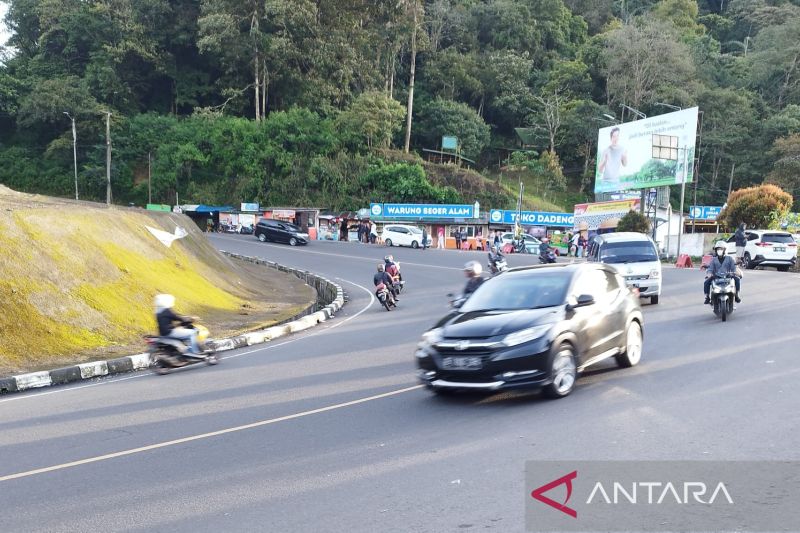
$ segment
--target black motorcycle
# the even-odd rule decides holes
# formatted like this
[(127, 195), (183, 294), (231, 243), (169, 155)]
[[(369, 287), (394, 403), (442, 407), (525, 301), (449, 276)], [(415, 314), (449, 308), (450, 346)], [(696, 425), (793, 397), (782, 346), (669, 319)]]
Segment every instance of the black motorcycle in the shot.
[(397, 307), (393, 292), (389, 290), (385, 284), (381, 283), (376, 288), (376, 296), (381, 304), (385, 307), (387, 311), (391, 311), (392, 309)]
[(552, 264), (557, 262), (555, 253), (552, 249), (548, 249), (546, 252), (540, 253), (539, 258), (540, 264)]

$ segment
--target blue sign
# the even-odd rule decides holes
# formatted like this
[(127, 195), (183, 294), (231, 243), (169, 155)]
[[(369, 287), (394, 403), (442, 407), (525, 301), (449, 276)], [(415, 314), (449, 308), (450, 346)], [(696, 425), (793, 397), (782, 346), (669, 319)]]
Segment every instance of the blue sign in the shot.
[(689, 219), (708, 220), (716, 220), (722, 210), (722, 206), (691, 206), (689, 210)]
[(370, 205), (370, 213), (372, 217), (392, 220), (405, 218), (416, 219), (467, 219), (474, 218), (474, 205), (468, 205), (415, 204), (386, 204), (374, 203)]
[(259, 204), (257, 203), (241, 203), (241, 207), (240, 211), (247, 212), (258, 212), (259, 210)]
[[(522, 211), (519, 215), (520, 224), (530, 226), (569, 227), (574, 227), (574, 215), (570, 213), (536, 212)], [(517, 211), (511, 210), (491, 210), (489, 218), (492, 224), (502, 224), (513, 225), (517, 221), (518, 215)]]

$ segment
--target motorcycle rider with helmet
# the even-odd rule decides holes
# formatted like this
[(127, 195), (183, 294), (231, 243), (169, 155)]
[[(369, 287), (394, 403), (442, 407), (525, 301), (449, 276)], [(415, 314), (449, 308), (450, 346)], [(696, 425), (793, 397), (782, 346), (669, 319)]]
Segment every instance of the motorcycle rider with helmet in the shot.
[(493, 245), (490, 250), (488, 254), (488, 263), (490, 267), (491, 273), (493, 274), (498, 273), (497, 262), (504, 259), (504, 256), (496, 245)]
[(184, 327), (192, 323), (192, 319), (178, 314), (173, 311), (175, 300), (174, 296), (167, 294), (159, 294), (154, 299), (156, 318), (160, 336), (180, 340), (184, 342), (189, 341), (192, 354), (201, 355), (197, 340), (198, 332), (196, 329)]
[(550, 238), (544, 237), (541, 242), (539, 246), (540, 260), (549, 263), (555, 262), (555, 259), (550, 257), (550, 254), (554, 252), (552, 252), (553, 248), (550, 244)]
[(463, 297), (466, 299), (480, 287), (484, 280), (482, 276), (481, 277), (482, 269), (481, 264), (476, 261), (469, 261), (464, 266), (464, 272), (468, 280), (463, 293)]
[(704, 282), (705, 304), (710, 304), (710, 288), (714, 277), (718, 274), (734, 274), (734, 281), (736, 290), (735, 299), (735, 303), (740, 303), (740, 277), (737, 273), (737, 267), (733, 258), (726, 255), (726, 243), (720, 240), (714, 246), (714, 255), (707, 267), (707, 271), (706, 278)]
[(398, 300), (398, 292), (394, 284), (394, 281), (391, 275), (387, 272), (384, 264), (380, 263), (377, 266), (377, 271), (373, 279), (375, 287), (377, 287), (381, 284), (384, 284), (391, 293), (394, 298), (394, 300)]

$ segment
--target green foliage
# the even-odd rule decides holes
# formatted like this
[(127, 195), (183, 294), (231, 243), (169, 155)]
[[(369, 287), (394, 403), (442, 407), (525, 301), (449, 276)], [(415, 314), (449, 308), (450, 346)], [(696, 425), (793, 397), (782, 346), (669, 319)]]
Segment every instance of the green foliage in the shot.
[(376, 91), (370, 91), (361, 94), (354, 100), (347, 110), (339, 115), (338, 122), (343, 131), (344, 136), (352, 136), (358, 145), (366, 141), (367, 147), (388, 148), (393, 138), (402, 128), (406, 110), (400, 103), (388, 97), (384, 92)]
[(113, 183), (115, 201), (143, 201), (148, 151), (160, 202), (181, 195), (238, 202), (247, 196), (274, 203), (320, 202), (357, 207), (372, 191), (359, 191), (359, 179), (399, 137), (409, 86), (413, 11), (419, 14), (412, 149), (437, 148), (442, 134), (460, 137), (464, 154), (482, 167), (498, 166), (514, 139), (514, 127), (533, 127), (537, 133), (534, 149), (546, 159), (527, 171), (541, 196), (591, 191), (598, 128), (605, 113), (619, 117), (624, 103), (652, 117), (667, 111), (660, 103), (688, 107), (697, 105), (704, 113), (698, 151), (698, 204), (723, 204), (731, 177), (736, 188), (763, 182), (765, 176), (795, 189), (779, 140), (800, 133), (800, 8), (797, 1), (738, 0), (703, 2), (692, 0), (405, 0), (398, 2), (357, 2), (341, 0), (10, 0), (7, 18), (14, 54), (0, 54), (0, 153), (0, 180), (30, 191), (69, 194), (72, 169), (70, 125), (65, 110), (77, 118), (79, 187), (87, 198), (104, 198), (105, 158), (103, 111), (112, 111)]
[(420, 139), (425, 147), (440, 149), (442, 136), (456, 136), (459, 140), (461, 151), (467, 158), (476, 158), (489, 141), (490, 135), (490, 128), (474, 110), (465, 104), (437, 98), (420, 109), (416, 129), (416, 134)]
[(424, 170), (420, 164), (392, 163), (388, 164), (378, 163), (371, 167), (367, 173), (360, 180), (365, 189), (373, 191), (369, 201), (375, 202), (379, 201), (433, 203), (457, 203), (460, 199), (458, 193), (451, 187), (439, 187), (432, 185), (426, 177)]
[(743, 221), (749, 228), (770, 229), (779, 229), (781, 221), (785, 219), (788, 214), (793, 202), (792, 195), (773, 185), (767, 184), (733, 191), (729, 197), (725, 209), (720, 213), (719, 218), (729, 228), (733, 228)]
[(620, 219), (616, 229), (619, 232), (636, 232), (646, 234), (650, 234), (650, 223), (648, 219), (638, 211), (631, 210)]

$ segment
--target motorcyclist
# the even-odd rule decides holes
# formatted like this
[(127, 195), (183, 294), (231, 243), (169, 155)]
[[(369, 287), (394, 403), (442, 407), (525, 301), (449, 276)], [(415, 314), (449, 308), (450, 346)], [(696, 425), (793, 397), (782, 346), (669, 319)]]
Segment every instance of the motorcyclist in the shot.
[(482, 271), (481, 265), (476, 261), (469, 261), (464, 266), (465, 275), (468, 279), (467, 283), (464, 290), (463, 297), (466, 299), (482, 284), (484, 280), (481, 275)]
[(160, 294), (155, 297), (154, 303), (155, 307), (156, 319), (161, 337), (166, 337), (180, 340), (184, 342), (189, 341), (191, 353), (196, 355), (200, 355), (200, 350), (197, 340), (198, 330), (184, 326), (190, 325), (193, 320), (189, 317), (181, 316), (173, 311), (175, 300), (174, 296), (167, 294)]
[(544, 237), (540, 243), (539, 248), (540, 258), (549, 261), (553, 260), (549, 257), (552, 252), (553, 248), (550, 244), (550, 238)]
[(377, 264), (377, 271), (373, 278), (375, 287), (377, 287), (381, 284), (384, 284), (386, 287), (393, 295), (395, 300), (399, 299), (398, 298), (398, 292), (395, 287), (393, 277), (385, 270), (385, 264)]
[(498, 271), (497, 262), (505, 259), (498, 247), (493, 245), (490, 250), (488, 254), (488, 264), (490, 265), (490, 269), (492, 273), (496, 273)]
[(399, 283), (402, 279), (398, 265), (394, 261), (393, 255), (388, 255), (384, 257), (385, 266), (385, 270), (392, 278), (397, 280)]
[(740, 278), (737, 274), (737, 269), (736, 264), (732, 257), (726, 255), (726, 245), (725, 241), (718, 241), (714, 247), (714, 256), (708, 264), (706, 278), (704, 282), (705, 304), (711, 304), (709, 292), (714, 277), (718, 274), (734, 274), (734, 281), (736, 290), (735, 299), (735, 303), (740, 303)]

